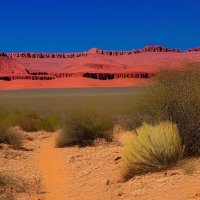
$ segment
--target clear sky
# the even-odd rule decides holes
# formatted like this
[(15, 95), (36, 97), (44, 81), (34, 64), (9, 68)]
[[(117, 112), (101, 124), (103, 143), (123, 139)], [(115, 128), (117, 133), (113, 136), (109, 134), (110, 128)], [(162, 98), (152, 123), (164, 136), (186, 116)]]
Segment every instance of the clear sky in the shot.
[(192, 47), (200, 46), (200, 0), (53, 0), (0, 0), (0, 51), (46, 51), (50, 52), (73, 51), (83, 51), (95, 47), (105, 49), (127, 50), (135, 48), (140, 48), (150, 44), (157, 44), (172, 47), (179, 48), (183, 50)]

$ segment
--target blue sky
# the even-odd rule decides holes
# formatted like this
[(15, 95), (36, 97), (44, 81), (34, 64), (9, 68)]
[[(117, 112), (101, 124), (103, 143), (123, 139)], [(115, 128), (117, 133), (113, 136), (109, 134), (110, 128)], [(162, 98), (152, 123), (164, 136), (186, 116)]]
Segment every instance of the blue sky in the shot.
[(0, 17), (1, 21), (0, 30), (0, 51), (41, 51), (54, 52), (83, 51), (95, 47), (106, 49), (126, 50), (136, 48), (140, 48), (150, 44), (157, 44), (169, 47), (175, 47), (184, 50), (191, 47), (200, 46), (200, 0), (69, 0), (36, 0), (32, 1), (22, 0), (5, 0), (0, 2)]

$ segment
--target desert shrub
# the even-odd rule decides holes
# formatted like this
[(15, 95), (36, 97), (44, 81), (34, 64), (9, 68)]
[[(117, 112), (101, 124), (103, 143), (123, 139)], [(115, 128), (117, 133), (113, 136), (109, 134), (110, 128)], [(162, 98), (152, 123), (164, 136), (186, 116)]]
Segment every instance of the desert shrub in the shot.
[(29, 182), (26, 181), (26, 180), (19, 177), (10, 176), (2, 174), (0, 174), (0, 200), (13, 200), (15, 199), (14, 196), (16, 193), (29, 193), (30, 196), (31, 192), (31, 187), (33, 183), (29, 186)]
[(58, 136), (56, 144), (58, 147), (62, 147), (66, 146), (75, 145), (83, 146), (92, 145), (95, 139), (99, 138), (103, 138), (107, 141), (112, 141), (114, 123), (112, 117), (107, 114), (105, 114), (92, 110), (88, 110), (86, 111), (82, 111), (84, 112), (77, 111), (71, 114), (71, 116), (67, 119), (64, 127), (62, 132)]
[(4, 186), (8, 185), (12, 183), (12, 178), (6, 175), (4, 175), (0, 174), (0, 186)]
[(40, 130), (44, 130), (48, 132), (52, 132), (56, 130), (59, 126), (59, 119), (57, 115), (51, 114), (45, 115), (41, 117), (37, 113), (30, 111), (9, 111), (11, 112), (0, 113), (0, 124), (7, 127), (19, 126), (22, 130), (29, 132), (35, 132)]
[(16, 133), (11, 130), (9, 130), (9, 128), (1, 126), (0, 127), (0, 143), (3, 143), (8, 144), (12, 146), (12, 148), (17, 149), (21, 148), (21, 147), (23, 143), (23, 139), (20, 135)]
[(41, 130), (41, 120), (39, 116), (35, 113), (29, 112), (31, 113), (27, 113), (23, 114), (25, 113), (20, 114), (17, 120), (16, 119), (16, 124), (19, 125), (22, 129), (23, 130), (29, 132), (35, 132)]
[(165, 169), (166, 167), (173, 166), (178, 160), (182, 158), (183, 154), (183, 148), (176, 124), (165, 121), (167, 122), (161, 122), (155, 126), (147, 124), (146, 123), (135, 131), (129, 134), (125, 138), (125, 140), (123, 156), (125, 164), (125, 178), (128, 178), (136, 174), (142, 174), (147, 172)]
[(44, 130), (48, 132), (54, 132), (59, 126), (59, 121), (57, 117), (53, 115), (52, 115), (45, 117), (41, 119), (41, 126), (42, 130)]
[(200, 155), (200, 70), (199, 66), (195, 66), (194, 64), (188, 64), (188, 66), (178, 70), (164, 70), (159, 73), (151, 84), (146, 93), (147, 94), (143, 96), (143, 100), (139, 99), (136, 109), (136, 115), (138, 115), (141, 120), (150, 123), (156, 123), (163, 120), (170, 120), (177, 124), (180, 134), (182, 140), (185, 146), (185, 154), (188, 156)]
[(151, 122), (154, 120), (150, 119), (152, 120), (148, 119), (152, 116), (148, 113), (147, 114), (148, 109), (146, 107), (147, 102), (146, 101), (146, 93), (144, 94), (142, 93), (137, 96), (134, 96), (133, 99), (133, 104), (129, 104), (128, 106), (129, 110), (128, 112), (122, 112), (122, 114), (121, 115), (117, 115), (117, 119), (116, 120), (119, 125), (125, 130), (134, 130), (142, 125), (143, 121), (152, 123)]

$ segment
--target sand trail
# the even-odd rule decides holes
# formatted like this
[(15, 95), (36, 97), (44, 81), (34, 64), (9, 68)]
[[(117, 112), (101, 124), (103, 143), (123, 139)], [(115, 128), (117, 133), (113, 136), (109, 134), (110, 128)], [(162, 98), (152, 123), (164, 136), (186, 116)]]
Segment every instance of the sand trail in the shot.
[(52, 135), (52, 136), (41, 141), (41, 146), (39, 158), (39, 162), (43, 176), (43, 181), (45, 192), (45, 199), (50, 200), (62, 200), (66, 199), (66, 195), (70, 193), (70, 189), (69, 187), (71, 186), (70, 173), (66, 174), (66, 167), (64, 161), (64, 149), (55, 148), (54, 141), (55, 143), (55, 135)]

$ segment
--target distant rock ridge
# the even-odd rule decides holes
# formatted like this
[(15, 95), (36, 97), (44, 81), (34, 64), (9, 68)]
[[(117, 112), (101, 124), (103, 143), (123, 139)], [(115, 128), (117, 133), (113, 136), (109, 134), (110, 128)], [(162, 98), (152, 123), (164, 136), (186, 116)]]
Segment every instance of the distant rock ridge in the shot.
[(198, 47), (194, 48), (188, 49), (188, 52), (193, 52), (200, 51), (200, 47)]
[(20, 75), (26, 75), (27, 73), (25, 69), (19, 62), (14, 59), (10, 59), (6, 56), (1, 56), (0, 59), (0, 76), (1, 74), (6, 75), (13, 75), (11, 74)]
[(86, 52), (74, 53), (46, 53), (30, 52), (19, 52), (15, 53), (1, 53), (0, 56), (3, 54), (4, 54), (5, 57), (5, 54), (10, 58), (69, 58), (82, 57), (86, 57), (88, 54)]
[(88, 56), (90, 54), (98, 54), (110, 56), (118, 56), (135, 54), (151, 52), (193, 52), (200, 51), (200, 47), (190, 49), (185, 51), (181, 51), (180, 49), (174, 48), (168, 48), (163, 46), (157, 45), (148, 45), (141, 49), (135, 49), (126, 51), (110, 50), (104, 50), (97, 48), (93, 48), (89, 50), (84, 52), (66, 53), (53, 53), (25, 52), (7, 53), (3, 53), (5, 52), (0, 53), (0, 57), (4, 57), (6, 56), (10, 58), (67, 58), (84, 57)]
[[(140, 50), (135, 49), (127, 51), (118, 51), (106, 50), (96, 49), (96, 53), (102, 54), (105, 55), (115, 56), (124, 55), (128, 55), (141, 53), (150, 52), (182, 52), (178, 49), (173, 49), (167, 48), (163, 46), (152, 46), (150, 45), (145, 47), (142, 49), (138, 49)], [(94, 51), (94, 49), (91, 50)]]

